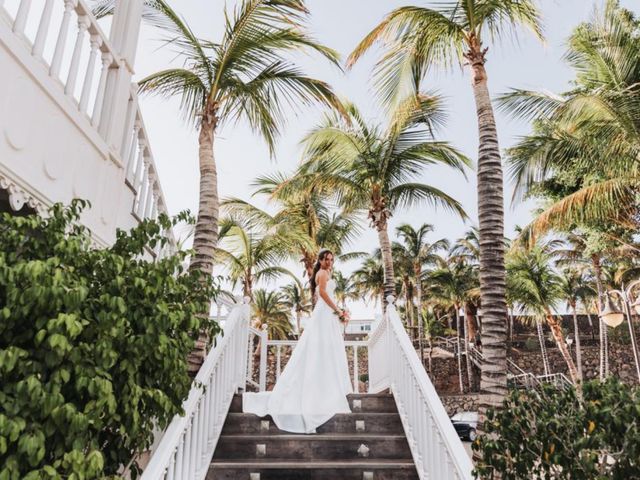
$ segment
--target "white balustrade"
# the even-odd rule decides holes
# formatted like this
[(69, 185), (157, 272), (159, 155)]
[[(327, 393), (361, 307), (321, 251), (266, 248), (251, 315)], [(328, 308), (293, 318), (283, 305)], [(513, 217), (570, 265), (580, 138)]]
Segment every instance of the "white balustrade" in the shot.
[(471, 479), (473, 466), (418, 356), (393, 304), (394, 297), (390, 297), (385, 315), (372, 334), (369, 343), (369, 360), (370, 392), (376, 392), (389, 388), (394, 396), (418, 473), (421, 480), (433, 479), (464, 480)]
[(141, 480), (201, 480), (205, 478), (233, 396), (239, 388), (244, 388), (245, 381), (250, 309), (247, 297), (244, 304), (235, 306), (229, 314), (225, 322), (224, 335), (217, 338), (215, 346), (208, 354), (194, 381), (194, 385), (183, 405), (184, 415), (175, 417), (167, 428), (142, 475)]

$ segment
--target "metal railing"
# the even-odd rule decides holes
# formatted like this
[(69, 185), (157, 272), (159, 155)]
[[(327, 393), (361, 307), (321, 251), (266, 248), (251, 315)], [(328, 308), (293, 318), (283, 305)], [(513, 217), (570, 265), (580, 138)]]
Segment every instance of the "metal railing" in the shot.
[(394, 396), (417, 470), (421, 480), (434, 479), (450, 480), (457, 479), (471, 480), (472, 476), (472, 463), (461, 442), (404, 328), (393, 303), (394, 297), (389, 297), (385, 316), (371, 336), (369, 342), (369, 364), (371, 383), (370, 392), (379, 392), (389, 387)]
[(216, 345), (208, 354), (194, 381), (188, 397), (183, 405), (184, 415), (175, 417), (167, 428), (142, 475), (141, 480), (201, 480), (205, 478), (227, 414), (234, 394), (245, 385), (247, 338), (250, 314), (248, 299), (244, 303), (233, 308), (226, 319), (224, 334), (217, 338)]

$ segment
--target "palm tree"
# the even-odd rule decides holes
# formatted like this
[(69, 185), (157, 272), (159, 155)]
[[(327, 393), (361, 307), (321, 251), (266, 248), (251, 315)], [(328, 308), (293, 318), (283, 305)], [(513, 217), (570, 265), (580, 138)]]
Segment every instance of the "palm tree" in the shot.
[(240, 222), (233, 219), (223, 219), (221, 223), (220, 236), (221, 245), (214, 250), (216, 260), (225, 266), (229, 274), (229, 278), (233, 285), (241, 283), (244, 295), (253, 298), (253, 288), (255, 283), (262, 280), (270, 281), (284, 274), (295, 279), (295, 275), (280, 264), (288, 258), (299, 243), (299, 239), (294, 232), (257, 232), (247, 227)]
[(359, 296), (358, 291), (352, 277), (348, 277), (342, 274), (338, 269), (333, 272), (333, 277), (335, 284), (334, 294), (338, 304), (342, 309), (346, 309), (346, 302), (349, 300), (356, 300)]
[(464, 339), (464, 351), (466, 355), (466, 365), (469, 389), (472, 387), (472, 373), (471, 364), (468, 352), (468, 341), (461, 322), (460, 309), (470, 299), (475, 283), (475, 276), (472, 267), (449, 256), (445, 264), (427, 273), (426, 277), (431, 301), (439, 304), (449, 310), (453, 309), (456, 321), (459, 377), (460, 393), (464, 392), (461, 363), (463, 351), (460, 339)]
[(422, 224), (417, 230), (408, 224), (402, 224), (396, 228), (396, 234), (402, 243), (394, 243), (395, 249), (399, 251), (402, 257), (407, 259), (410, 266), (410, 270), (413, 277), (416, 293), (416, 301), (418, 308), (418, 341), (420, 354), (420, 358), (424, 359), (423, 342), (423, 327), (424, 323), (421, 317), (422, 309), (422, 279), (423, 267), (434, 264), (442, 260), (437, 252), (449, 249), (449, 242), (445, 239), (440, 239), (432, 243), (426, 242), (426, 236), (434, 230), (433, 225), (429, 224)]
[[(166, 32), (166, 45), (171, 46), (184, 61), (183, 68), (171, 68), (154, 73), (139, 82), (141, 91), (169, 98), (176, 97), (180, 99), (183, 115), (188, 122), (197, 126), (199, 135), (200, 196), (193, 246), (195, 252), (189, 268), (199, 270), (205, 278), (212, 274), (216, 246), (218, 241), (218, 213), (219, 209), (217, 171), (214, 156), (214, 143), (217, 132), (226, 124), (244, 120), (263, 137), (272, 153), (275, 141), (287, 117), (285, 106), (296, 107), (318, 101), (339, 108), (339, 103), (326, 83), (304, 75), (287, 57), (292, 52), (307, 50), (315, 51), (335, 63), (337, 59), (336, 53), (318, 43), (306, 33), (306, 21), (309, 13), (303, 0), (241, 0), (232, 13), (225, 11), (225, 26), (222, 39), (218, 42), (198, 38), (184, 20), (163, 0), (146, 0), (146, 18)], [(111, 12), (114, 0), (100, 2), (101, 14)]]
[(290, 319), (291, 311), (288, 304), (282, 297), (280, 293), (273, 291), (267, 291), (263, 289), (256, 289), (254, 296), (254, 300), (252, 306), (254, 321), (257, 326), (266, 324), (269, 338), (279, 340), (286, 340), (292, 332), (292, 325)]
[(507, 264), (508, 281), (511, 290), (517, 292), (520, 308), (523, 312), (545, 320), (551, 331), (557, 346), (568, 367), (570, 378), (575, 383), (579, 382), (578, 372), (567, 347), (560, 323), (553, 312), (557, 305), (563, 298), (561, 278), (553, 269), (551, 248), (546, 245), (536, 244), (530, 249), (513, 248), (509, 253)]
[(391, 104), (411, 91), (417, 91), (421, 80), (433, 65), (451, 67), (455, 64), (468, 64), (472, 71), (472, 84), (478, 117), (479, 139), (478, 172), (477, 176), (479, 224), (481, 244), (481, 300), (483, 312), (482, 344), (485, 360), (482, 371), (481, 387), (484, 407), (499, 407), (507, 393), (506, 338), (506, 317), (504, 250), (501, 245), (504, 233), (503, 182), (502, 167), (495, 120), (487, 82), (485, 65), (488, 48), (484, 46), (485, 39), (500, 39), (508, 29), (515, 33), (520, 26), (528, 27), (538, 38), (542, 37), (539, 15), (534, 0), (489, 1), (485, 0), (458, 0), (441, 3), (434, 8), (408, 6), (394, 10), (362, 40), (348, 59), (348, 66), (352, 65), (377, 42), (385, 43), (387, 51), (377, 65), (375, 75), (382, 97)]
[(303, 313), (309, 313), (312, 308), (311, 300), (308, 291), (301, 286), (300, 282), (295, 281), (282, 287), (280, 291), (282, 302), (295, 312), (297, 330), (297, 334), (300, 335), (302, 331), (301, 326), (301, 318)]
[(255, 184), (258, 188), (255, 194), (268, 194), (270, 200), (276, 203), (277, 209), (274, 215), (244, 200), (233, 198), (225, 200), (222, 204), (225, 211), (236, 217), (244, 218), (253, 226), (263, 229), (275, 229), (289, 232), (293, 230), (299, 232), (299, 236), (308, 240), (301, 242), (298, 248), (307, 278), (311, 276), (320, 249), (328, 248), (341, 260), (356, 258), (362, 253), (346, 251), (348, 247), (361, 231), (361, 226), (357, 215), (343, 210), (336, 212), (323, 195), (312, 189), (305, 189), (282, 191), (278, 188), (281, 184), (287, 182), (288, 178), (280, 174), (256, 178)]
[[(388, 220), (394, 211), (414, 205), (426, 203), (445, 207), (465, 219), (466, 215), (458, 202), (437, 188), (415, 181), (428, 165), (443, 164), (462, 172), (469, 160), (446, 143), (434, 140), (433, 131), (442, 121), (442, 111), (439, 99), (432, 96), (420, 95), (409, 97), (392, 112), (390, 123), (386, 127), (368, 124), (354, 105), (346, 106), (348, 119), (334, 112), (328, 114), (322, 123), (305, 138), (304, 162), (300, 168), (295, 182), (310, 185), (332, 196), (347, 210), (368, 210), (368, 218), (378, 234), (379, 244), (384, 265), (385, 305), (387, 295), (395, 295), (392, 251), (388, 231)], [(282, 188), (291, 188), (290, 184)]]
[(574, 268), (567, 268), (562, 271), (561, 279), (561, 289), (564, 297), (573, 315), (576, 356), (577, 371), (580, 381), (583, 381), (582, 360), (582, 356), (580, 338), (580, 332), (578, 323), (577, 308), (580, 299), (594, 293), (593, 289), (589, 284), (589, 279), (585, 277), (585, 271)]
[(360, 267), (353, 272), (351, 276), (354, 288), (363, 299), (373, 300), (375, 305), (380, 300), (381, 305), (384, 301), (385, 288), (384, 285), (384, 267), (381, 260), (381, 256), (379, 250), (372, 255), (364, 259)]
[(592, 20), (577, 27), (571, 36), (566, 57), (576, 72), (575, 88), (561, 95), (521, 90), (515, 90), (501, 98), (502, 107), (520, 117), (535, 120), (534, 132), (509, 151), (510, 170), (518, 188), (518, 194), (523, 195), (540, 182), (552, 180), (560, 174), (571, 182), (556, 183), (556, 191), (562, 193), (549, 201), (531, 225), (535, 234), (540, 235), (552, 228), (566, 230), (577, 224), (608, 224), (617, 223), (637, 229), (637, 202), (635, 194), (640, 187), (640, 171), (637, 160), (640, 149), (640, 98), (637, 87), (640, 81), (640, 46), (636, 38), (640, 22), (629, 10), (622, 8), (617, 0), (607, 0), (603, 10), (597, 10)]

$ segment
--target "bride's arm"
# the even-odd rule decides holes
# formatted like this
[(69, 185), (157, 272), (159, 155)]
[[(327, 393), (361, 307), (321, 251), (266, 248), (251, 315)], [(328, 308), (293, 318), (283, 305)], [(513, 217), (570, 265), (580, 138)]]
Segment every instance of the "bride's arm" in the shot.
[(325, 302), (333, 311), (339, 314), (340, 310), (335, 304), (331, 298), (328, 294), (326, 288), (329, 279), (329, 275), (326, 272), (321, 270), (318, 274), (317, 281), (318, 279), (319, 295)]

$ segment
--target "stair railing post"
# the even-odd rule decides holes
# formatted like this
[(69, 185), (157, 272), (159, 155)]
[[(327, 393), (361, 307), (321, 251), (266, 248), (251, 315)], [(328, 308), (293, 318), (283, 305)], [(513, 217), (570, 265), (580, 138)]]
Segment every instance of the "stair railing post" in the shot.
[(264, 323), (261, 328), (260, 339), (260, 370), (259, 385), (260, 391), (266, 391), (267, 362), (268, 348), (267, 341), (268, 343), (268, 326)]
[[(239, 345), (240, 359), (237, 375), (237, 384), (239, 388), (244, 390), (246, 386), (246, 380), (249, 356), (252, 354), (249, 342), (250, 297), (246, 295), (243, 299), (243, 308), (240, 325)], [(218, 304), (218, 321), (220, 318), (220, 304)]]

